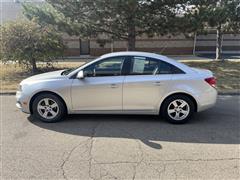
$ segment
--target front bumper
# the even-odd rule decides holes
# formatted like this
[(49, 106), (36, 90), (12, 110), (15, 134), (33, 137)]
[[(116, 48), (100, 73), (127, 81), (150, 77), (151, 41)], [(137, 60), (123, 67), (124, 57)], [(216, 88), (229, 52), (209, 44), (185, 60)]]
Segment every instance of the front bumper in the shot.
[(19, 108), (22, 112), (30, 114), (29, 104), (30, 100), (28, 96), (26, 96), (23, 92), (19, 91), (16, 92), (16, 97), (17, 101), (16, 104), (17, 108)]

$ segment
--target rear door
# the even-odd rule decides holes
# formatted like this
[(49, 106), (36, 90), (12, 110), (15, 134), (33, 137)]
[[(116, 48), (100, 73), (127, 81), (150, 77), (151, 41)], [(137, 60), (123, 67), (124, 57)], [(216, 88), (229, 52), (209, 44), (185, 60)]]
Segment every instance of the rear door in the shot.
[(123, 87), (123, 110), (128, 111), (137, 111), (141, 112), (142, 111), (146, 112), (149, 111), (150, 113), (155, 112), (158, 110), (159, 103), (161, 98), (166, 92), (168, 85), (168, 83), (171, 79), (172, 75), (168, 66), (163, 62), (159, 60), (146, 57), (139, 57), (135, 56), (131, 58), (131, 63), (130, 70), (129, 74), (125, 77)]

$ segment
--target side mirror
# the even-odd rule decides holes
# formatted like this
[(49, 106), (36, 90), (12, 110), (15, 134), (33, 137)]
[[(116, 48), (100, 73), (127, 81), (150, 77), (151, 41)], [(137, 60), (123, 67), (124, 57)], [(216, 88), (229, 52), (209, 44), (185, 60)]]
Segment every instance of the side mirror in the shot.
[(84, 79), (84, 73), (82, 69), (81, 71), (79, 71), (76, 77), (78, 79)]

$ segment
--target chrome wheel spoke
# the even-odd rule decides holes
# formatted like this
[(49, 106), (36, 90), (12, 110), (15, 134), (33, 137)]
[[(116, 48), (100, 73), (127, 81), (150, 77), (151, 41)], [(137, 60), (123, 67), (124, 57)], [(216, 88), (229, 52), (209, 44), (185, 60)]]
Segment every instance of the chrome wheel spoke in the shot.
[(41, 115), (45, 118), (47, 118), (48, 112), (46, 111)]
[(53, 103), (51, 106), (51, 108), (54, 108), (58, 106), (57, 103)]
[(175, 108), (178, 107), (177, 101), (173, 101), (172, 103)]
[(45, 110), (45, 106), (39, 105), (38, 108), (43, 110), (44, 108)]
[(170, 109), (169, 108), (168, 113), (172, 114), (170, 113), (175, 113), (175, 110), (174, 109)]
[(179, 107), (183, 108), (184, 107), (188, 104), (184, 101), (182, 102), (181, 103)]
[(176, 112), (174, 117), (177, 119), (179, 119), (180, 115), (178, 112)]
[(186, 113), (187, 115), (189, 111), (187, 110), (181, 110), (181, 113), (185, 115)]
[(49, 105), (49, 99), (45, 98), (44, 101), (44, 102), (46, 106)]
[(51, 116), (56, 116), (58, 114), (52, 110), (48, 112), (51, 112), (49, 113), (53, 115)]

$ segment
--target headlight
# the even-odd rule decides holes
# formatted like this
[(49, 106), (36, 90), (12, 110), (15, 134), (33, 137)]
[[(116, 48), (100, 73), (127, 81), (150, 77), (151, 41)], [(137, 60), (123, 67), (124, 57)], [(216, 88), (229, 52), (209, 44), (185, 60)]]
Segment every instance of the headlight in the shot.
[(18, 91), (22, 91), (22, 85), (19, 85), (18, 87)]

